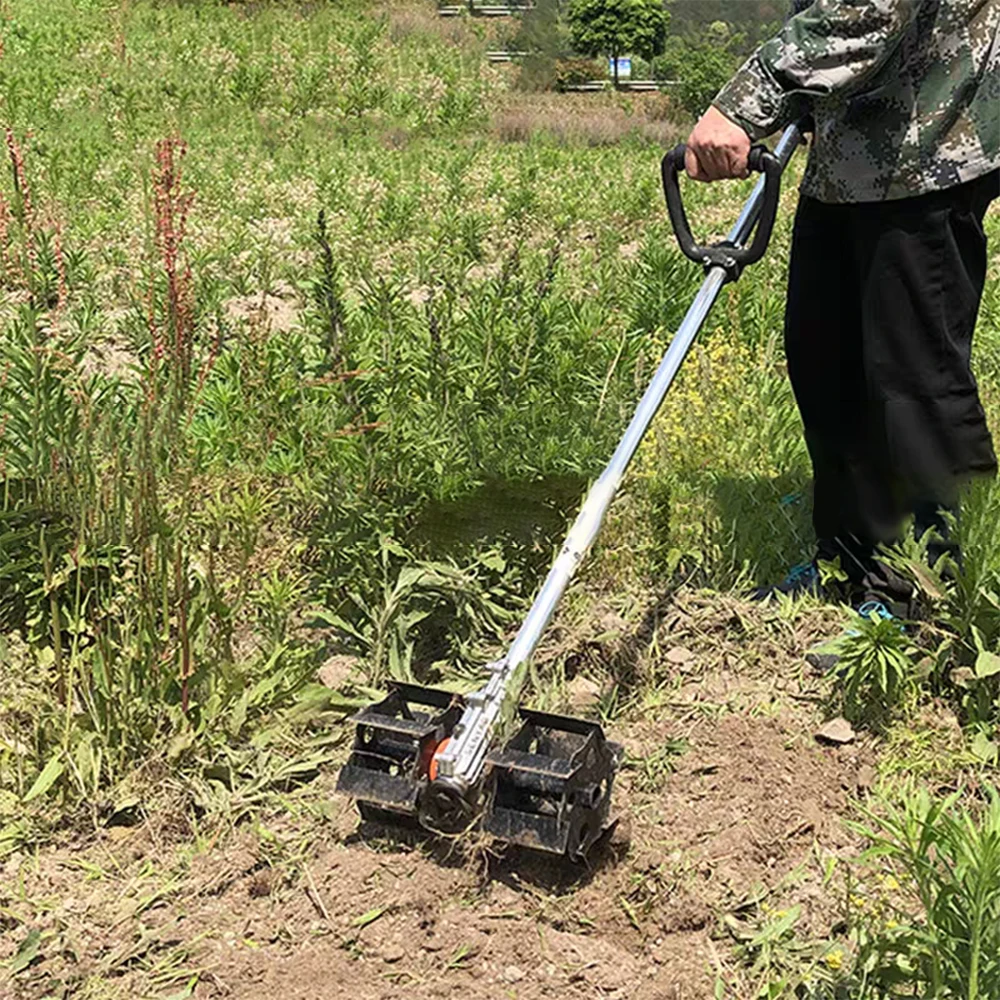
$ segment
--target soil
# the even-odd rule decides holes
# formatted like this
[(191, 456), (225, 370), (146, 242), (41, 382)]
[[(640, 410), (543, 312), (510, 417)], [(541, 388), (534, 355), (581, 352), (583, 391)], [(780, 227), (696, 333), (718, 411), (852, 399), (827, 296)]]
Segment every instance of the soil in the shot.
[[(630, 648), (642, 674), (641, 697), (610, 727), (629, 754), (615, 791), (620, 825), (587, 867), (488, 843), (446, 843), (361, 822), (351, 805), (331, 797), (333, 775), (321, 776), (303, 799), (257, 822), (194, 837), (178, 835), (176, 817), (152, 815), (135, 827), (114, 827), (46, 849), (38, 858), (14, 857), (0, 869), (0, 960), (16, 954), (29, 927), (41, 931), (36, 959), (0, 986), (4, 1000), (146, 996), (279, 1000), (489, 998), (596, 997), (641, 1000), (701, 1000), (713, 997), (716, 974), (732, 967), (732, 942), (721, 923), (723, 915), (746, 915), (762, 904), (802, 906), (801, 933), (827, 936), (839, 920), (835, 902), (823, 887), (820, 858), (852, 856), (858, 848), (841, 820), (871, 779), (874, 750), (864, 738), (842, 746), (824, 746), (813, 737), (824, 717), (822, 683), (800, 670), (802, 649), (831, 624), (823, 611), (795, 626), (727, 599), (691, 596), (664, 609), (644, 640), (646, 651), (634, 656), (637, 635), (623, 633), (605, 664), (620, 662)], [(650, 640), (666, 629), (676, 644), (666, 648)], [(594, 642), (583, 639), (584, 661), (594, 662)]]

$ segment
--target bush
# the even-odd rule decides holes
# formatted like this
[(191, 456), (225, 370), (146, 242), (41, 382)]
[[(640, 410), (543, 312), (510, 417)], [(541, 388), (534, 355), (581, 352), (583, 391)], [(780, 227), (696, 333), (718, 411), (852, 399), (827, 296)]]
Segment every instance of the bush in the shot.
[(666, 53), (654, 62), (654, 76), (658, 79), (678, 79), (680, 83), (673, 92), (685, 110), (696, 119), (706, 110), (715, 96), (734, 74), (740, 63), (739, 49), (743, 36), (731, 34), (725, 25), (714, 25), (698, 37), (671, 37)]
[(859, 948), (855, 972), (863, 982), (864, 995), (983, 999), (1000, 996), (1000, 824), (1000, 794), (985, 782), (978, 808), (963, 808), (959, 793), (938, 800), (924, 788), (904, 787), (899, 806), (891, 802), (879, 811), (864, 809), (867, 825), (851, 824), (871, 842), (864, 858), (881, 866), (881, 898), (867, 899), (859, 893), (851, 894)]
[(605, 74), (591, 59), (567, 59), (558, 61), (555, 66), (555, 84), (557, 89), (562, 90), (569, 86), (581, 84), (603, 78)]

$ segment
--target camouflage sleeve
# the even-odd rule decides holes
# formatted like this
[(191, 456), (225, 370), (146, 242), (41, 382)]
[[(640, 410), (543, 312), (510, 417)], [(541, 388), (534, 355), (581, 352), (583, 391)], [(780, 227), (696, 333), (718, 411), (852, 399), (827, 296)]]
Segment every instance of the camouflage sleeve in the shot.
[(835, 93), (846, 95), (858, 90), (888, 60), (919, 11), (921, 0), (815, 0), (803, 10), (801, 0), (792, 9), (800, 11), (788, 20), (780, 33), (757, 50), (716, 97), (713, 104), (745, 129), (753, 139), (762, 138), (789, 123), (806, 110), (809, 99)]

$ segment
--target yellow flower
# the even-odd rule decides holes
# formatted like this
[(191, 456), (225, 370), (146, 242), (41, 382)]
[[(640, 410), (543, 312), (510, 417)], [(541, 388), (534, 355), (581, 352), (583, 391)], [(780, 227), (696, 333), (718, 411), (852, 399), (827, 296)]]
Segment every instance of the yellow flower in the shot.
[(844, 960), (844, 953), (842, 949), (837, 948), (828, 952), (824, 958), (825, 963), (831, 970), (836, 971), (842, 969)]

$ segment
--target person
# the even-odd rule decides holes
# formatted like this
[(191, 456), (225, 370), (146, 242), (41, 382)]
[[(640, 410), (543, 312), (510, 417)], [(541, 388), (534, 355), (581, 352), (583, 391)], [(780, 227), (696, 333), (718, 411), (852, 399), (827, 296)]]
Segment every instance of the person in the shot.
[(917, 532), (935, 529), (941, 550), (951, 546), (946, 535), (964, 483), (974, 476), (994, 476), (998, 464), (970, 362), (971, 344), (987, 271), (986, 209), (1000, 191), (1000, 0), (797, 0), (779, 34), (761, 46), (722, 90), (689, 136), (685, 167), (691, 178), (707, 182), (746, 176), (750, 144), (806, 117), (813, 137), (794, 222), (785, 317), (786, 360), (813, 468), (816, 558), (757, 596), (819, 589), (818, 559), (839, 564), (851, 599), (886, 616), (910, 614), (911, 585), (878, 557), (883, 544), (897, 541), (907, 517), (913, 516)]

